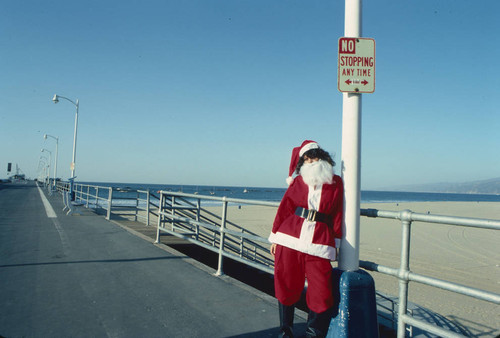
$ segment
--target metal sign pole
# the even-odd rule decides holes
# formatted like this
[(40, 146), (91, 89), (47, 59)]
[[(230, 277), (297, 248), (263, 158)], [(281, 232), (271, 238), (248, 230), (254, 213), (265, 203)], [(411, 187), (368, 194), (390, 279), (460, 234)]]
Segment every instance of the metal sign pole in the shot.
[[(339, 290), (334, 309), (337, 310), (335, 316), (331, 321), (327, 337), (343, 337), (378, 338), (378, 329), (375, 291), (373, 278), (366, 272), (359, 269), (360, 191), (361, 145), (361, 93), (343, 92), (342, 155), (342, 173), (344, 184), (344, 212), (343, 231), (344, 235), (340, 248), (339, 268), (332, 271), (333, 288)], [(361, 0), (345, 0), (345, 38), (360, 38), (361, 32)]]
[[(342, 137), (342, 173), (343, 177), (345, 194), (344, 213), (344, 236), (340, 250), (339, 269), (346, 271), (354, 271), (359, 269), (359, 238), (360, 216), (360, 194), (361, 140), (361, 116), (362, 96), (358, 93), (343, 93), (343, 114)], [(361, 0), (345, 0), (345, 37), (360, 37), (361, 33)]]

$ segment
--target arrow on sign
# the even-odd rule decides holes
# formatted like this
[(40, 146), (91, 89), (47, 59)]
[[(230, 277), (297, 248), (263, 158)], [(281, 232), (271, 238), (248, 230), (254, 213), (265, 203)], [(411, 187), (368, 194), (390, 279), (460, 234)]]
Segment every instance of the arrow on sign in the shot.
[[(366, 80), (364, 80), (362, 81), (357, 80), (354, 82), (359, 84), (360, 83), (364, 85), (365, 87), (369, 82)], [(350, 85), (352, 82), (353, 84), (353, 81), (349, 79), (344, 82), (348, 85)]]

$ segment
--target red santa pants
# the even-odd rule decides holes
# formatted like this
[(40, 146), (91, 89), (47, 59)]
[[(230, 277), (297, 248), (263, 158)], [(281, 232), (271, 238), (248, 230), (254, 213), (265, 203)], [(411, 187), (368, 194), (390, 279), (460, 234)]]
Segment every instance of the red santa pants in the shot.
[(276, 298), (284, 305), (289, 306), (294, 304), (299, 301), (307, 277), (308, 285), (306, 299), (309, 309), (317, 313), (322, 313), (333, 306), (332, 283), (332, 267), (328, 259), (318, 257), (309, 255), (277, 244), (275, 256), (275, 272), (274, 281)]

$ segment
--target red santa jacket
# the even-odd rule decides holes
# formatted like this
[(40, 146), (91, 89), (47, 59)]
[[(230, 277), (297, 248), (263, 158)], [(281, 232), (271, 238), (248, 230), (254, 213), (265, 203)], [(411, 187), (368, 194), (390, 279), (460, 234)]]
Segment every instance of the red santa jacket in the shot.
[[(301, 176), (297, 176), (287, 190), (279, 206), (273, 225), (272, 231), (269, 237), (270, 242), (282, 245), (308, 254), (325, 258), (332, 260), (336, 260), (335, 238), (341, 239), (342, 235), (343, 197), (343, 184), (342, 179), (338, 176), (334, 175), (332, 184), (324, 184), (320, 187), (315, 188), (305, 184)], [(297, 207), (301, 207), (309, 210), (313, 209), (321, 213), (331, 216), (328, 223), (307, 221), (308, 220), (295, 214)]]

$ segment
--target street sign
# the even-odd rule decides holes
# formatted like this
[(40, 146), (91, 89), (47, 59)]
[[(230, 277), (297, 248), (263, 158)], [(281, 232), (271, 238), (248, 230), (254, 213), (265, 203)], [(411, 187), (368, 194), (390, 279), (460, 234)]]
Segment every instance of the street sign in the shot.
[(341, 37), (339, 41), (338, 68), (338, 90), (342, 92), (353, 93), (373, 93), (375, 89), (375, 40), (370, 38), (355, 38)]

